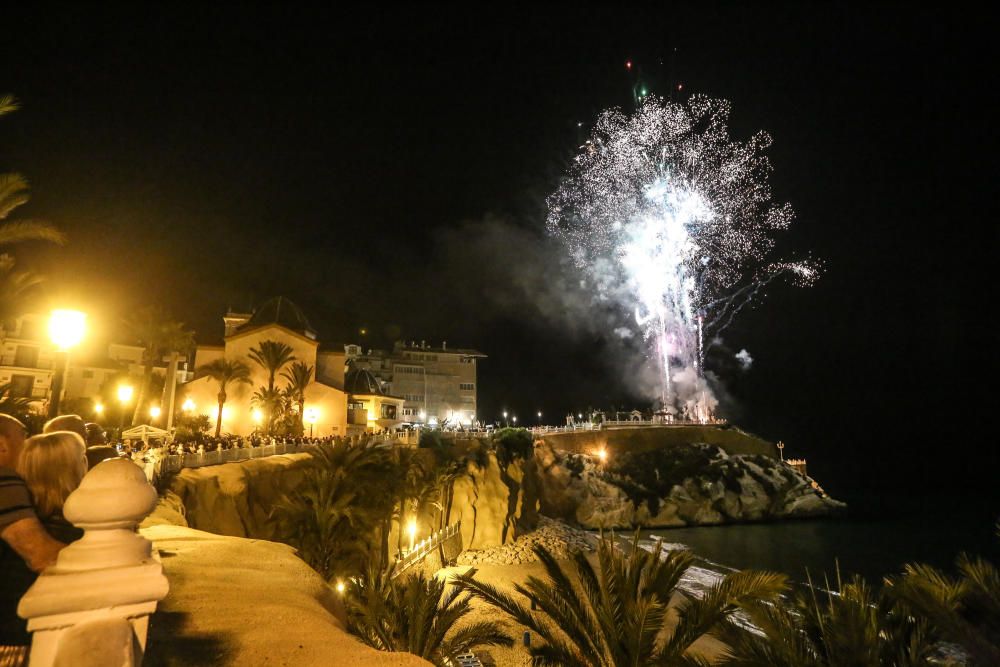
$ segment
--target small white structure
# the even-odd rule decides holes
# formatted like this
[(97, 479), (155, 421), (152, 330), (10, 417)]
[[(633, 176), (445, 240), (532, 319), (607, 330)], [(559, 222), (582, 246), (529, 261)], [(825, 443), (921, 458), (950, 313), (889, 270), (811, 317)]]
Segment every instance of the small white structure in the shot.
[(67, 500), (64, 509), (65, 518), (86, 532), (84, 536), (61, 551), (56, 564), (44, 571), (20, 601), (17, 613), (26, 620), (33, 637), (30, 667), (129, 667), (141, 664), (146, 641), (149, 616), (155, 611), (157, 602), (166, 596), (169, 586), (160, 563), (153, 555), (151, 543), (136, 532), (137, 524), (154, 509), (158, 496), (140, 468), (127, 459), (110, 459), (94, 467)]
[(121, 439), (126, 440), (139, 440), (148, 444), (150, 440), (167, 440), (170, 434), (166, 430), (149, 425), (143, 424), (126, 430), (121, 433)]

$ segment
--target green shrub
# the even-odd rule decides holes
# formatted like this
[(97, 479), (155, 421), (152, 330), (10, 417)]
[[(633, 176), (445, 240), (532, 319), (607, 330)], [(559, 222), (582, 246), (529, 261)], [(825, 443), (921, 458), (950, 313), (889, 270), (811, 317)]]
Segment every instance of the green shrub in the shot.
[(494, 434), (493, 441), (498, 462), (505, 468), (516, 460), (525, 460), (533, 455), (533, 440), (531, 434), (526, 429), (504, 428)]

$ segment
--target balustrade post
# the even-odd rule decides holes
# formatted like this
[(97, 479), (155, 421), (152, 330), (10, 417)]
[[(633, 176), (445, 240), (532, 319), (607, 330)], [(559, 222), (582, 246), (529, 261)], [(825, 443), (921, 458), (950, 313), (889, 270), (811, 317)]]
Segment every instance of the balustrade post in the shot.
[(27, 628), (33, 634), (30, 667), (57, 667), (72, 665), (119, 667), (139, 665), (145, 648), (149, 616), (155, 611), (157, 602), (166, 596), (169, 586), (160, 562), (152, 556), (152, 544), (136, 532), (137, 524), (153, 511), (158, 496), (137, 465), (125, 459), (111, 459), (96, 466), (85, 476), (80, 485), (67, 499), (64, 508), (65, 518), (84, 531), (84, 536), (61, 551), (55, 565), (44, 571), (20, 601), (17, 613), (28, 621)]

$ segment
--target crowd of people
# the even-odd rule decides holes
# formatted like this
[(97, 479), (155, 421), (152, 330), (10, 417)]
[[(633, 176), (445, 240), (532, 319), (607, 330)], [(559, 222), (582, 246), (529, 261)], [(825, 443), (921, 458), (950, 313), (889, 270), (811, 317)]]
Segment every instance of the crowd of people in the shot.
[(61, 549), (82, 536), (82, 531), (66, 521), (62, 514), (64, 502), (78, 486), (89, 468), (106, 459), (119, 456), (118, 450), (108, 445), (102, 429), (90, 427), (77, 415), (64, 415), (48, 420), (40, 434), (30, 437), (24, 424), (12, 416), (0, 413), (0, 573), (0, 649), (7, 664), (20, 664), (26, 660), (31, 640), (25, 621), (16, 614), (18, 602), (42, 570), (55, 563)]
[[(217, 439), (210, 439), (204, 443), (194, 442), (164, 444), (163, 453), (167, 455), (178, 455), (203, 453), (211, 451), (251, 448), (273, 445), (301, 446), (340, 441), (341, 436), (311, 437), (279, 437), (255, 434), (248, 436), (223, 436)], [(124, 453), (133, 453), (137, 447), (143, 447), (141, 443), (124, 443), (120, 445)]]

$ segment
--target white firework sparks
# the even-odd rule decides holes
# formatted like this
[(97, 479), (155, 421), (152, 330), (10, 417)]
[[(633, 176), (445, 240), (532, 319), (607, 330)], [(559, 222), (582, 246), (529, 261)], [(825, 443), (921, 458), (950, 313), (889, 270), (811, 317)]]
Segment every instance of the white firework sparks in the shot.
[[(717, 335), (762, 288), (780, 275), (790, 276), (797, 284), (809, 284), (818, 276), (818, 267), (810, 262), (770, 261), (775, 233), (788, 228), (794, 216), (790, 205), (773, 203), (767, 180), (772, 168), (764, 152), (771, 138), (762, 131), (743, 142), (730, 138), (727, 123), (731, 107), (727, 101), (696, 95), (684, 104), (649, 98), (632, 116), (613, 109), (603, 113), (561, 187), (549, 197), (548, 230), (565, 241), (577, 266), (588, 273), (595, 284), (611, 290), (635, 316), (635, 321), (649, 346), (649, 356), (660, 366), (662, 403), (667, 410), (704, 421), (714, 405), (703, 380), (702, 336)], [(681, 397), (674, 385), (683, 378), (697, 389)]]

